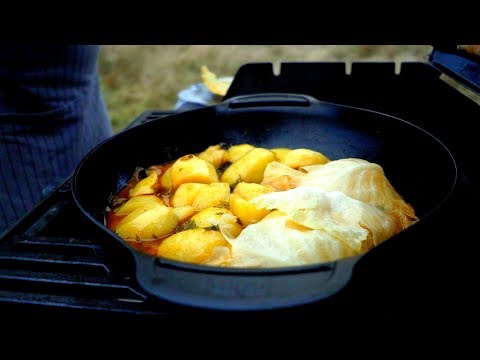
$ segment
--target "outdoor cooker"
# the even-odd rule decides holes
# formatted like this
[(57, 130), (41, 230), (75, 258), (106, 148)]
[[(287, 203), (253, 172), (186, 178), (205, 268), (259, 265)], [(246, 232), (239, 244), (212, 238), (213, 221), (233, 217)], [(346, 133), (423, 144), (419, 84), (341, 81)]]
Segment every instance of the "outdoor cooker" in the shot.
[(321, 152), (331, 159), (361, 158), (381, 165), (393, 185), (413, 206), (421, 222), (408, 229), (410, 237), (416, 237), (416, 230), (447, 197), (455, 184), (457, 176), (455, 161), (445, 146), (431, 135), (416, 126), (397, 118), (371, 111), (318, 101), (306, 95), (290, 94), (257, 94), (234, 97), (218, 105), (176, 114), (135, 127), (111, 138), (90, 152), (79, 165), (73, 179), (73, 193), (76, 203), (93, 222), (107, 231), (112, 240), (128, 247), (135, 259), (137, 280), (144, 290), (158, 298), (187, 305), (230, 310), (256, 310), (298, 305), (323, 299), (340, 290), (348, 282), (355, 264), (362, 256), (316, 265), (269, 269), (240, 269), (200, 266), (145, 255), (127, 246), (123, 240), (104, 226), (104, 218), (109, 196), (120, 191), (130, 179), (137, 166), (145, 167), (170, 162), (188, 154), (197, 153), (216, 143), (237, 144), (248, 143), (258, 147), (271, 148), (279, 147), (312, 149)]

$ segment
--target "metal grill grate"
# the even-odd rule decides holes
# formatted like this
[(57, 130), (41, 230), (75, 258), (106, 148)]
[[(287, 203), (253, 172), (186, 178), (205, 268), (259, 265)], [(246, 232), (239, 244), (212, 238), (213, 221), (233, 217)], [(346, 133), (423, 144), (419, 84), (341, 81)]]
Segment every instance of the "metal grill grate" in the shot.
[(112, 249), (115, 244), (97, 229), (86, 221), (74, 205), (68, 190), (71, 183), (67, 182), (45, 199), (35, 210), (20, 221), (10, 232), (5, 235), (0, 243), (0, 305), (36, 305), (87, 310), (135, 314), (165, 314), (165, 306), (157, 302), (153, 304), (137, 287), (130, 275), (130, 259), (119, 249)]

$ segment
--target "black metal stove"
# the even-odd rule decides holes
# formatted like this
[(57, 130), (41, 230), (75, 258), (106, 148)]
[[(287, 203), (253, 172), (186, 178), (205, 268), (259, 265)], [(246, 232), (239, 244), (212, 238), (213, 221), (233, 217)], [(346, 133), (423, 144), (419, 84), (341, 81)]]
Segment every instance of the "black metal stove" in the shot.
[[(475, 240), (471, 228), (479, 219), (466, 209), (465, 203), (480, 201), (480, 180), (475, 171), (476, 163), (474, 150), (478, 137), (473, 129), (480, 114), (480, 107), (440, 79), (441, 72), (426, 63), (403, 63), (397, 75), (394, 63), (353, 63), (350, 75), (345, 74), (345, 63), (282, 63), (280, 76), (273, 75), (271, 64), (247, 64), (240, 69), (226, 97), (261, 92), (283, 92), (308, 94), (320, 100), (372, 109), (394, 115), (418, 125), (444, 141), (456, 157), (462, 176), (460, 189), (443, 211), (439, 212), (426, 242), (434, 245), (435, 237), (446, 236), (452, 237), (452, 248), (442, 251), (444, 258), (418, 259), (418, 263), (404, 264), (401, 259), (402, 252), (394, 259), (370, 258), (371, 266), (360, 266), (350, 285), (336, 296), (323, 302), (292, 310), (282, 310), (274, 313), (305, 315), (309, 311), (323, 316), (332, 306), (354, 302), (375, 290), (375, 301), (390, 301), (386, 313), (401, 313), (415, 308), (433, 314), (430, 306), (441, 305), (445, 311), (465, 311), (475, 297), (470, 291), (476, 268), (473, 263)], [(131, 317), (161, 318), (197, 311), (179, 307), (150, 298), (140, 290), (133, 279), (132, 262), (122, 250), (86, 219), (76, 207), (72, 199), (69, 179), (0, 238), (0, 313), (15, 316), (19, 315), (78, 318), (87, 316), (120, 318)], [(172, 112), (154, 110), (145, 112), (132, 122), (131, 126), (162, 118)], [(398, 266), (406, 268), (401, 272), (391, 269)], [(391, 274), (386, 282), (386, 273), (391, 270)], [(466, 307), (453, 308), (460, 303)]]

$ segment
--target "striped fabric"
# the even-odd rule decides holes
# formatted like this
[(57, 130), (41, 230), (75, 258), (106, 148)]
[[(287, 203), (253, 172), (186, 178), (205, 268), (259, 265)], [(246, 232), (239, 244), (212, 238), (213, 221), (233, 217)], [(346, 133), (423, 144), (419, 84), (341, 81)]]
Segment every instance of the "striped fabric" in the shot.
[(97, 62), (99, 47), (86, 45), (76, 46), (16, 46), (0, 46), (0, 234), (71, 174), (84, 155), (98, 143), (112, 135), (112, 130), (99, 85)]

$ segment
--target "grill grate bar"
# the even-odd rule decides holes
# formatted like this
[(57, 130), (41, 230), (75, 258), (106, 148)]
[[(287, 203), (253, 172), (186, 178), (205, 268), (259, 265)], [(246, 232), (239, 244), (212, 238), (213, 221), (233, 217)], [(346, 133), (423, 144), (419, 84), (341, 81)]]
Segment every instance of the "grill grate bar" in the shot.
[(79, 256), (98, 256), (101, 250), (101, 246), (92, 244), (88, 241), (76, 239), (58, 239), (42, 237), (35, 238), (26, 238), (14, 239), (11, 249), (14, 251), (38, 253), (46, 253)]
[[(56, 281), (85, 282), (101, 284), (111, 283), (111, 279), (107, 279), (107, 278), (103, 276), (102, 277), (82, 274), (69, 274), (54, 272), (56, 273), (48, 272), (44, 272), (36, 270), (32, 271), (15, 269), (2, 269), (1, 271), (0, 278), (5, 277), (12, 278), (17, 277), (21, 278), (36, 279), (34, 278), (42, 279), (45, 281)], [(128, 281), (125, 278), (124, 281)], [(118, 283), (122, 283), (120, 280)]]
[(146, 303), (133, 302), (118, 300), (108, 300), (89, 298), (85, 298), (77, 296), (62, 296), (47, 294), (34, 294), (28, 291), (8, 291), (0, 290), (0, 304), (4, 304), (13, 305), (17, 304), (28, 305), (39, 305), (47, 307), (66, 308), (83, 310), (119, 313), (127, 313), (141, 315), (157, 315), (166, 314), (165, 310), (152, 311)]
[(109, 277), (110, 273), (109, 269), (103, 263), (95, 262), (94, 259), (87, 257), (65, 256), (57, 254), (29, 254), (31, 255), (24, 253), (18, 255), (12, 252), (6, 253), (1, 251), (0, 256), (0, 269), (9, 269), (28, 270), (38, 272), (65, 273), (68, 274), (80, 274), (98, 276)]
[(16, 276), (5, 274), (0, 274), (0, 288), (3, 290), (17, 291), (28, 290), (33, 293), (40, 293), (54, 295), (59, 295), (76, 296), (85, 298), (106, 299), (113, 300), (111, 299), (125, 298), (143, 302), (147, 297), (125, 285), (105, 283), (99, 283), (83, 281), (77, 281), (46, 278), (48, 279), (38, 277), (34, 278), (22, 276)]

